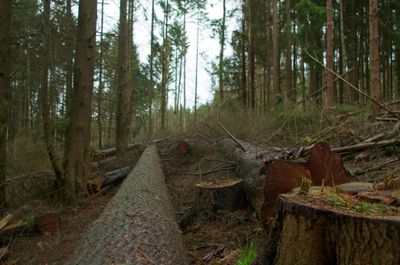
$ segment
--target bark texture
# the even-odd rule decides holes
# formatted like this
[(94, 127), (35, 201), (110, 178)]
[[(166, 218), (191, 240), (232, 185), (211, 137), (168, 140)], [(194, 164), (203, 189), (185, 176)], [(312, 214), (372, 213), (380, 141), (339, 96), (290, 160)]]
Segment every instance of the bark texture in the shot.
[(164, 176), (156, 150), (154, 146), (146, 149), (139, 160), (136, 166), (124, 182), (118, 192), (110, 202), (102, 214), (82, 238), (82, 242), (77, 248), (69, 264), (79, 265), (96, 264), (175, 264), (187, 264), (181, 234), (176, 223), (174, 211), (170, 201), (164, 180)]
[(398, 250), (400, 246), (400, 217), (374, 217), (351, 214), (314, 206), (300, 195), (281, 195), (277, 204), (276, 222), (266, 243), (265, 251), (259, 258), (258, 264), (291, 265), (307, 265), (311, 264), (328, 265), (332, 264), (339, 265), (363, 265), (382, 264), (391, 265), (400, 264), (400, 254)]
[(7, 127), (8, 119), (10, 95), (10, 71), (11, 67), (10, 52), (11, 44), (10, 40), (11, 26), (11, 12), (12, 0), (2, 0), (0, 3), (0, 204), (5, 203), (6, 199), (6, 189), (5, 191), (6, 173), (5, 171), (6, 165)]
[(230, 139), (223, 139), (218, 144), (219, 148), (228, 160), (237, 161), (236, 174), (237, 176), (244, 179), (244, 190), (248, 201), (259, 216), (261, 216), (261, 211), (264, 200), (264, 192), (266, 168), (265, 163), (272, 160), (279, 159), (283, 159), (287, 158), (289, 152), (283, 150), (269, 149), (262, 149), (245, 142), (239, 141), (246, 151), (243, 151), (236, 142)]
[(72, 97), (71, 117), (70, 117), (68, 133), (66, 141), (64, 160), (64, 178), (65, 183), (64, 196), (68, 199), (73, 199), (77, 193), (85, 188), (85, 181), (89, 177), (90, 141), (90, 136), (91, 112), (94, 76), (96, 27), (97, 13), (97, 0), (79, 1), (78, 30), (77, 34), (76, 55), (74, 74), (74, 89)]

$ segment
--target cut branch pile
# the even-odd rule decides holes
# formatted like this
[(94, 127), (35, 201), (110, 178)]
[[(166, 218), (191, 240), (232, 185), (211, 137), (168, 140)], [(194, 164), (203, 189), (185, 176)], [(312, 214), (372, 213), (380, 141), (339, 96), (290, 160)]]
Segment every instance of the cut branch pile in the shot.
[(79, 265), (94, 264), (178, 264), (186, 264), (185, 250), (183, 244), (181, 234), (176, 223), (174, 209), (171, 204), (160, 163), (155, 147), (151, 146), (145, 150), (133, 170), (125, 180), (117, 193), (111, 200), (101, 215), (82, 238), (69, 264)]

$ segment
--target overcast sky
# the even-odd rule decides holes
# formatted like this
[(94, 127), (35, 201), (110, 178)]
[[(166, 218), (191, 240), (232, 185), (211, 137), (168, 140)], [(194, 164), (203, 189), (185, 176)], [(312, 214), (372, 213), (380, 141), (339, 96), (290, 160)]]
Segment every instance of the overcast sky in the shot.
[[(219, 53), (219, 42), (217, 38), (212, 39), (210, 25), (202, 24), (200, 32), (200, 40), (199, 51), (201, 55), (199, 58), (199, 75), (198, 82), (199, 88), (198, 95), (199, 103), (201, 104), (211, 100), (212, 98), (211, 78), (206, 69), (210, 69), (211, 64), (210, 60), (216, 60)], [(142, 0), (135, 14), (136, 20), (134, 26), (134, 39), (137, 46), (140, 59), (143, 63), (147, 59), (150, 52), (150, 35), (151, 23), (150, 19), (151, 13), (151, 0)], [(197, 22), (192, 13), (187, 18), (187, 27), (189, 46), (187, 57), (187, 103), (190, 108), (194, 105), (195, 76), (196, 38)], [(109, 30), (115, 26), (119, 18), (119, 0), (105, 0), (105, 15), (104, 19), (105, 25), (105, 30)], [(218, 0), (209, 0), (206, 9), (209, 18), (216, 19), (222, 17), (222, 1)], [(100, 24), (101, 10), (101, 6), (99, 3), (98, 10), (98, 20)], [(225, 55), (230, 55), (232, 49), (226, 48)], [(171, 102), (174, 97), (170, 96)], [(231, 39), (229, 34), (227, 40)]]

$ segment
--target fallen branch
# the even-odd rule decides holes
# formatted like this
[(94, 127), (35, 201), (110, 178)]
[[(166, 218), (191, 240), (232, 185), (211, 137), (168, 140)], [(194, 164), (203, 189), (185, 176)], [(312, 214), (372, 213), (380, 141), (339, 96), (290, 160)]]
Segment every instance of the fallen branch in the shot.
[(353, 145), (340, 147), (332, 148), (332, 151), (339, 153), (343, 153), (348, 152), (363, 150), (369, 148), (373, 148), (384, 147), (392, 145), (399, 145), (400, 143), (400, 139), (395, 139), (393, 140), (387, 140), (376, 142), (365, 142)]
[(357, 170), (354, 174), (357, 176), (376, 171), (380, 170), (396, 162), (398, 162), (400, 161), (399, 158), (397, 158), (385, 162), (379, 165), (365, 169), (361, 170)]
[(373, 98), (363, 91), (356, 87), (338, 74), (334, 71), (328, 67), (326, 66), (316, 58), (310, 54), (305, 50), (304, 52), (313, 60), (324, 68), (328, 71), (333, 74), (344, 82), (356, 91), (361, 94), (367, 98), (375, 104), (381, 108), (385, 110), (391, 114), (395, 117), (398, 117), (398, 115), (394, 112)]
[(242, 151), (246, 151), (245, 147), (227, 130), (222, 124), (218, 122), (218, 124), (228, 135), (242, 150)]

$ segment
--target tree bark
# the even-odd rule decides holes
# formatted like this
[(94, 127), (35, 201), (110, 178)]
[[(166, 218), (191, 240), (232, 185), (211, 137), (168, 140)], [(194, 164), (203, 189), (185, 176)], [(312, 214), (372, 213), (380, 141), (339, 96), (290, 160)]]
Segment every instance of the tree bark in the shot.
[(279, 103), (280, 99), (279, 99), (281, 91), (280, 86), (280, 60), (279, 37), (280, 33), (279, 24), (279, 1), (275, 0), (273, 0), (272, 4), (273, 16), (273, 30), (272, 34), (273, 50), (273, 104), (275, 105)]
[(285, 100), (290, 99), (288, 100), (293, 101), (295, 100), (292, 89), (292, 56), (292, 40), (291, 23), (292, 19), (291, 17), (292, 5), (292, 1), (290, 0), (286, 0), (285, 6), (286, 18), (285, 24), (286, 46), (286, 52), (285, 69), (286, 75), (285, 77), (286, 83)]
[(187, 264), (181, 234), (176, 223), (174, 209), (171, 204), (160, 163), (155, 147), (153, 146), (145, 150), (134, 169), (129, 175), (117, 193), (110, 202), (102, 214), (82, 238), (69, 264), (79, 265), (94, 264), (176, 264)]
[(255, 64), (254, 41), (254, 9), (255, 1), (253, 0), (248, 0), (248, 65), (248, 86), (248, 90), (247, 94), (248, 96), (248, 102), (247, 104), (249, 109), (253, 111), (255, 108)]
[(6, 163), (7, 141), (7, 130), (9, 107), (11, 98), (10, 91), (10, 83), (11, 61), (10, 54), (11, 56), (11, 43), (10, 39), (11, 31), (11, 16), (12, 0), (5, 0), (0, 2), (0, 204), (4, 204), (6, 201)]
[(224, 139), (218, 142), (219, 148), (226, 157), (229, 160), (237, 162), (236, 175), (244, 179), (243, 187), (248, 201), (256, 212), (258, 216), (261, 216), (261, 211), (264, 200), (265, 172), (266, 173), (265, 161), (269, 160), (282, 158), (283, 152), (279, 152), (271, 150), (264, 150), (245, 142), (239, 141), (246, 151), (243, 151), (236, 142), (230, 139)]
[(400, 246), (400, 220), (396, 217), (373, 217), (341, 212), (337, 210), (319, 207), (315, 206), (302, 196), (294, 195), (281, 195), (278, 200), (275, 223), (262, 252), (259, 256), (257, 264), (270, 265), (304, 265), (313, 264), (328, 265), (333, 264), (342, 265), (365, 264), (381, 264), (394, 265), (400, 263), (400, 255), (398, 250)]
[(221, 102), (223, 101), (224, 97), (224, 79), (223, 81), (224, 75), (224, 61), (223, 63), (224, 57), (225, 42), (226, 20), (226, 0), (223, 0), (223, 15), (221, 24), (220, 35), (220, 45), (219, 66), (218, 72), (219, 82), (219, 94)]
[(42, 71), (41, 76), (40, 100), (43, 129), (45, 142), (48, 156), (56, 177), (55, 183), (55, 187), (57, 190), (62, 187), (62, 171), (59, 158), (57, 156), (54, 144), (53, 135), (52, 131), (53, 131), (54, 124), (50, 116), (50, 102), (51, 100), (49, 94), (49, 79), (50, 51), (50, 33), (51, 29), (50, 24), (50, 12), (51, 0), (43, 0), (44, 10), (44, 28), (43, 41), (42, 54), (41, 63), (42, 61), (41, 70)]
[[(327, 50), (326, 55), (327, 67), (330, 69), (334, 69), (333, 64), (334, 50), (333, 17), (333, 11), (332, 0), (327, 0), (326, 8), (327, 26), (327, 37), (326, 44)], [(333, 75), (330, 71), (326, 71), (326, 82), (327, 86), (326, 97), (326, 106), (328, 107), (333, 106), (335, 102), (334, 93), (334, 79)]]
[[(371, 74), (371, 97), (378, 102), (382, 101), (381, 100), (381, 92), (380, 79), (379, 74), (380, 76), (379, 63), (379, 45), (378, 22), (378, 0), (369, 0), (369, 16), (370, 36), (370, 40)], [(379, 113), (380, 107), (374, 103), (372, 112), (375, 114)]]
[(130, 95), (128, 88), (128, 49), (129, 45), (128, 34), (127, 9), (127, 0), (120, 0), (120, 10), (119, 33), (118, 55), (117, 62), (117, 98), (116, 121), (116, 141), (117, 157), (122, 159), (125, 154), (127, 150), (129, 128), (128, 119), (128, 110)]
[(74, 74), (74, 87), (71, 114), (71, 118), (69, 126), (69, 133), (67, 137), (65, 154), (64, 159), (65, 197), (69, 199), (74, 198), (79, 191), (85, 188), (85, 181), (89, 175), (90, 148), (89, 150), (90, 138), (91, 111), (93, 88), (93, 82), (95, 59), (96, 19), (97, 19), (97, 0), (86, 0), (79, 3), (78, 27), (75, 65)]

